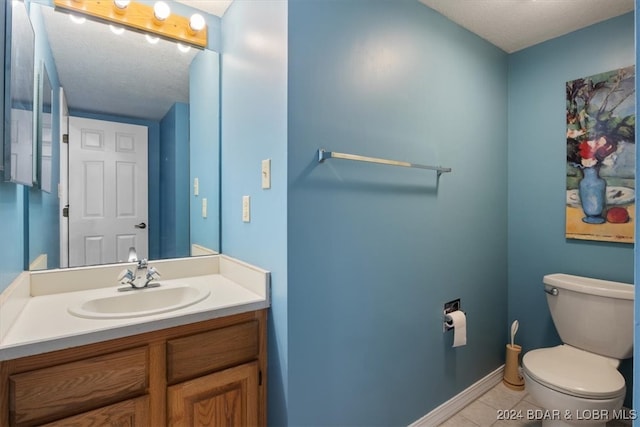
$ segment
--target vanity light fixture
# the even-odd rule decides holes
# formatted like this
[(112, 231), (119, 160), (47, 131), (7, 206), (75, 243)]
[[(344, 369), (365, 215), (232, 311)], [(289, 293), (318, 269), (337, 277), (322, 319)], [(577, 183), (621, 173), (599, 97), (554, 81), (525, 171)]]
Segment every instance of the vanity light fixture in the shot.
[(202, 15), (195, 14), (190, 17), (181, 16), (172, 12), (166, 1), (158, 1), (152, 5), (147, 2), (132, 0), (52, 0), (56, 8), (71, 13), (76, 13), (96, 18), (119, 26), (132, 28), (138, 31), (172, 40), (188, 45), (200, 47), (207, 47), (207, 28), (206, 21)]

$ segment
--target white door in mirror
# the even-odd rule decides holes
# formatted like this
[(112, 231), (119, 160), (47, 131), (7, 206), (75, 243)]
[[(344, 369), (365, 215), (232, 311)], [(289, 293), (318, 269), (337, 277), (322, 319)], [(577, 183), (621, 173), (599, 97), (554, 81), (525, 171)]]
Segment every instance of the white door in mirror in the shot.
[(33, 151), (32, 141), (33, 129), (33, 114), (31, 111), (12, 108), (11, 113), (11, 181), (21, 183), (30, 184), (33, 180), (32, 173)]
[(129, 248), (135, 246), (139, 259), (148, 258), (148, 227), (135, 226), (148, 223), (147, 170), (147, 127), (143, 126), (74, 117), (69, 118), (69, 267), (121, 262), (127, 261)]

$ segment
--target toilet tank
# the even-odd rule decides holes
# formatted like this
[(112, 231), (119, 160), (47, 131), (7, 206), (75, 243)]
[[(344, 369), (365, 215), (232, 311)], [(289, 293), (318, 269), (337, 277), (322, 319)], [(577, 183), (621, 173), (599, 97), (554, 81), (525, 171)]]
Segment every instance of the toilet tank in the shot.
[(543, 278), (549, 309), (557, 331), (564, 343), (590, 352), (617, 359), (625, 359), (632, 356), (633, 346), (634, 285), (565, 274), (549, 274)]

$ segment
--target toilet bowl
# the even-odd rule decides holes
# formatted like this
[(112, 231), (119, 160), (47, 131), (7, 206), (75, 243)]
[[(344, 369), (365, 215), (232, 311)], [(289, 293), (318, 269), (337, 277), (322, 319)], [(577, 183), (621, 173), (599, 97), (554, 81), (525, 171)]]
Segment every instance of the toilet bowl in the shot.
[(532, 350), (526, 353), (522, 360), (523, 375), (525, 379), (525, 389), (543, 410), (538, 413), (544, 427), (554, 427), (580, 425), (604, 427), (607, 421), (621, 418), (626, 387), (624, 378), (617, 369), (621, 359), (631, 357), (633, 348), (633, 308), (634, 286), (626, 284), (561, 274), (544, 276), (545, 289), (552, 319), (564, 344), (553, 347)]
[(546, 417), (543, 421), (543, 426), (563, 426), (581, 424), (599, 426), (615, 418), (623, 403), (626, 390), (624, 377), (617, 371), (618, 362), (612, 359), (597, 355), (566, 345), (561, 345), (556, 347), (533, 350), (525, 354), (523, 361), (523, 372), (526, 390), (537, 403), (546, 410)]

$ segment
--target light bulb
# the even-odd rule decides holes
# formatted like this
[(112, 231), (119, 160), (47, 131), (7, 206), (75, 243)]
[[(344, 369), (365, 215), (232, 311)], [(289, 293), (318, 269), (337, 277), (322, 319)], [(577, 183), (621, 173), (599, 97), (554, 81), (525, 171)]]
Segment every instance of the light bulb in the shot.
[(129, 6), (130, 2), (130, 0), (113, 0), (114, 6), (118, 9), (122, 10), (127, 8)]
[(191, 48), (191, 46), (180, 44), (182, 43), (178, 43), (177, 45), (179, 50), (184, 53), (188, 53)]
[(166, 20), (169, 17), (170, 13), (170, 8), (168, 4), (163, 1), (159, 1), (155, 3), (153, 8), (154, 12), (154, 16), (157, 20), (161, 22)]
[(189, 22), (189, 26), (191, 30), (195, 33), (199, 32), (200, 31), (205, 28), (206, 23), (204, 17), (201, 15), (196, 13), (191, 16)]
[(159, 41), (159, 37), (149, 36), (151, 35), (147, 35), (149, 34), (145, 35), (147, 41), (151, 44), (157, 44)]

